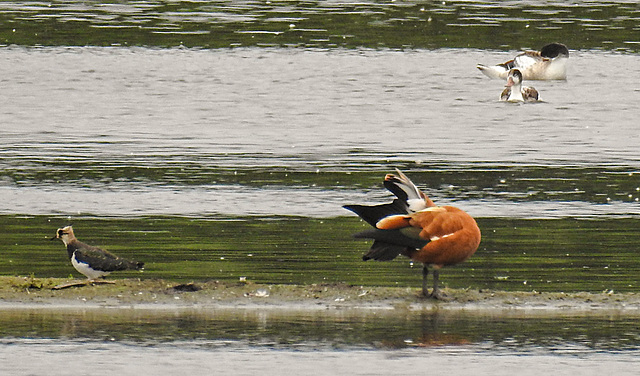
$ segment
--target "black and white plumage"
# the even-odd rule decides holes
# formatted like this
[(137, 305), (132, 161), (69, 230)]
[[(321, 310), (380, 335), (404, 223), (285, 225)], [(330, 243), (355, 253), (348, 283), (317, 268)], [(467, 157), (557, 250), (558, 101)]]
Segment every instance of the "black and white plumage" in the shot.
[(53, 239), (61, 239), (66, 246), (69, 259), (76, 270), (84, 275), (91, 281), (98, 279), (107, 275), (114, 271), (127, 270), (142, 270), (144, 265), (142, 262), (130, 261), (119, 257), (105, 250), (84, 243), (77, 240), (71, 226), (66, 226), (57, 230), (56, 235)]
[[(477, 249), (481, 240), (481, 233), (474, 219), (468, 214), (460, 209), (450, 206), (438, 206), (407, 177), (401, 171), (396, 170), (397, 175), (386, 174), (383, 185), (397, 197), (391, 203), (375, 205), (345, 205), (344, 208), (353, 212), (368, 223), (372, 225), (372, 229), (359, 232), (353, 236), (359, 238), (372, 239), (373, 243), (367, 253), (363, 255), (363, 260), (389, 261), (401, 254), (414, 261), (423, 263), (423, 275), (422, 292), (424, 296), (443, 299), (444, 295), (439, 288), (439, 269), (445, 266), (454, 265), (467, 260)], [(433, 268), (433, 290), (429, 294), (427, 286), (427, 279), (429, 268)]]
[[(415, 213), (436, 205), (402, 172), (396, 168), (396, 175), (388, 174), (384, 181), (384, 187), (397, 197), (391, 203), (374, 205), (343, 205), (344, 208), (355, 213), (372, 226), (375, 227), (380, 220), (388, 216)], [(389, 231), (385, 232), (386, 239), (376, 239), (380, 230), (364, 230), (353, 236), (357, 238), (369, 238), (375, 240), (369, 251), (363, 257), (364, 262), (371, 259), (382, 261), (393, 260), (399, 254), (408, 255), (407, 247), (412, 248), (422, 248), (426, 242), (409, 238), (400, 233), (394, 234)], [(392, 242), (388, 237), (394, 235), (398, 238)]]
[(551, 43), (546, 45), (539, 51), (526, 51), (516, 56), (515, 58), (504, 63), (491, 66), (487, 66), (482, 64), (477, 64), (477, 68), (488, 77), (496, 79), (506, 79), (511, 69), (516, 68), (520, 70), (525, 80), (566, 80), (567, 74), (567, 65), (569, 54), (569, 50), (564, 44), (558, 43)]
[(502, 92), (500, 98), (501, 101), (516, 102), (532, 102), (539, 101), (540, 97), (538, 91), (532, 87), (522, 86), (523, 77), (519, 69), (514, 68), (509, 71), (506, 87)]
[(425, 209), (429, 206), (436, 206), (421, 190), (419, 190), (403, 172), (396, 168), (397, 175), (388, 174), (384, 182), (384, 187), (394, 194), (397, 198), (390, 203), (375, 205), (344, 205), (345, 208), (357, 214), (364, 220), (371, 225), (375, 227), (377, 222), (383, 217), (392, 215), (401, 214), (414, 213)]

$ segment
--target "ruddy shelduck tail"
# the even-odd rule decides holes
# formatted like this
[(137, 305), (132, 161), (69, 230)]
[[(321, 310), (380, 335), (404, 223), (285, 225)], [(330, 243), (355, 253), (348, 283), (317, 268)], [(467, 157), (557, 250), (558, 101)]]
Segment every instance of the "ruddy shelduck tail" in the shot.
[[(398, 197), (392, 203), (372, 206), (356, 205), (348, 205), (344, 207), (354, 212), (375, 228), (355, 234), (355, 238), (366, 238), (375, 240), (370, 249), (363, 257), (363, 261), (371, 259), (382, 261), (392, 260), (399, 255), (407, 256), (414, 261), (423, 263), (423, 295), (442, 299), (438, 284), (439, 269), (444, 266), (457, 264), (466, 260), (477, 250), (481, 239), (481, 233), (474, 219), (464, 211), (451, 206), (438, 207), (399, 170), (396, 175), (389, 174), (385, 177), (384, 186)], [(427, 292), (426, 281), (429, 266), (434, 267), (434, 286), (431, 294)]]

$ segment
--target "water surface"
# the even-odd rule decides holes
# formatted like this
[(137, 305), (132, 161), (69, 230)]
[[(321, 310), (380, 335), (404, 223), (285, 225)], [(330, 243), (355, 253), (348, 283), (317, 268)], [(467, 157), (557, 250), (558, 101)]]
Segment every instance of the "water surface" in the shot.
[[(210, 219), (149, 217), (126, 219), (96, 219), (77, 217), (36, 216), (32, 217), (1, 216), (0, 224), (5, 230), (3, 253), (0, 257), (0, 273), (7, 275), (32, 275), (37, 278), (79, 276), (70, 265), (62, 241), (49, 241), (59, 226), (72, 223), (79, 239), (107, 249), (121, 256), (145, 262), (145, 272), (121, 272), (114, 276), (138, 278), (162, 278), (184, 282), (210, 280), (233, 282), (243, 278), (251, 282), (270, 284), (342, 284), (373, 286), (379, 285), (420, 288), (421, 266), (403, 258), (388, 262), (364, 262), (360, 259), (370, 245), (367, 241), (352, 239), (351, 234), (365, 229), (367, 225), (352, 217), (322, 218), (281, 217), (266, 219)], [(637, 292), (640, 263), (637, 253), (639, 241), (635, 235), (636, 219), (591, 220), (570, 218), (558, 219), (477, 218), (484, 235), (479, 249), (471, 259), (458, 266), (445, 268), (441, 274), (441, 282), (445, 287), (518, 291), (580, 292)]]
[(246, 46), (268, 46), (346, 48), (362, 47), (415, 48), (467, 47), (484, 49), (537, 48), (551, 40), (561, 40), (577, 49), (600, 49), (638, 52), (638, 4), (631, 1), (594, 1), (571, 3), (560, 1), (319, 1), (255, 1), (251, 0), (215, 2), (191, 1), (147, 1), (97, 2), (57, 1), (45, 2), (14, 1), (0, 3), (0, 43), (25, 45), (100, 45), (219, 48)]
[[(476, 62), (502, 62), (509, 54), (471, 50), (388, 51), (244, 49), (204, 51), (108, 48), (38, 49), (9, 48), (0, 50), (8, 65), (2, 84), (3, 117), (2, 194), (1, 214), (88, 214), (106, 216), (157, 215), (204, 216), (217, 215), (296, 215), (320, 217), (344, 215), (341, 204), (388, 199), (379, 184), (384, 174), (400, 166), (439, 203), (465, 200), (464, 208), (475, 216), (561, 217), (570, 216), (637, 215), (640, 184), (637, 178), (640, 137), (635, 120), (635, 108), (640, 92), (632, 86), (620, 87), (639, 65), (637, 56), (595, 52), (574, 53), (569, 81), (535, 83), (546, 102), (521, 106), (496, 101), (503, 84), (483, 77), (474, 67)], [(608, 66), (627, 66), (626, 70), (609, 70)]]
[[(399, 166), (439, 204), (455, 204), (477, 217), (484, 239), (476, 255), (466, 263), (441, 273), (446, 287), (536, 291), (636, 292), (638, 285), (640, 239), (637, 235), (640, 195), (637, 112), (640, 100), (637, 2), (467, 1), (254, 2), (143, 1), (117, 2), (0, 2), (0, 231), (0, 274), (63, 278), (74, 273), (59, 242), (48, 242), (58, 226), (73, 224), (80, 239), (148, 264), (145, 273), (121, 273), (120, 277), (165, 278), (173, 281), (246, 280), (265, 283), (337, 283), (418, 287), (420, 269), (406, 260), (364, 264), (359, 258), (369, 245), (349, 236), (365, 226), (340, 206), (350, 203), (378, 203), (391, 199), (381, 186), (382, 176)], [(415, 369), (529, 374), (636, 373), (639, 340), (635, 318), (617, 316), (548, 318), (469, 315), (447, 316), (431, 312), (279, 314), (260, 312), (130, 312), (9, 310), (0, 315), (2, 372), (14, 375), (92, 373), (96, 367), (119, 374), (174, 371), (281, 374), (282, 365), (309, 373), (415, 373)], [(568, 81), (534, 83), (545, 102), (531, 105), (511, 105), (496, 101), (504, 83), (481, 76), (474, 64), (505, 62), (524, 48), (538, 48), (551, 41), (565, 42), (571, 50)]]
[[(456, 372), (467, 369), (479, 372), (533, 374), (543, 371), (565, 376), (581, 372), (597, 374), (607, 367), (619, 374), (634, 374), (637, 367), (639, 339), (635, 317), (582, 316), (578, 317), (525, 317), (504, 315), (440, 314), (436, 312), (332, 311), (305, 312), (285, 311), (225, 311), (205, 312), (197, 310), (182, 312), (108, 309), (104, 311), (17, 310), (14, 314), (0, 314), (0, 320), (12, 323), (2, 329), (3, 362), (0, 369), (17, 374), (44, 373), (63, 374), (55, 364), (72, 363), (76, 371), (89, 372), (96, 366), (104, 366), (107, 373), (125, 374), (190, 370), (198, 374), (223, 371), (238, 374), (254, 374), (257, 370), (266, 375), (281, 374), (282, 366), (293, 367), (308, 374), (386, 374), (390, 369), (403, 372), (427, 367)], [(79, 357), (93, 359), (91, 363), (73, 361)], [(26, 362), (26, 356), (38, 358), (38, 362)]]

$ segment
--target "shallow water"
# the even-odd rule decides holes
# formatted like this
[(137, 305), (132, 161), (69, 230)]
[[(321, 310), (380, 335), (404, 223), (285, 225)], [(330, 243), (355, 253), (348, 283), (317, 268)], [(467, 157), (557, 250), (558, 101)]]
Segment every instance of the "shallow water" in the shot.
[[(280, 375), (283, 366), (292, 367), (305, 374), (386, 374), (390, 370), (405, 372), (426, 367), (439, 370), (484, 372), (495, 371), (499, 374), (537, 374), (544, 371), (559, 375), (569, 375), (579, 371), (594, 374), (613, 368), (617, 374), (634, 374), (638, 364), (637, 358), (640, 341), (635, 317), (581, 316), (526, 317), (518, 315), (420, 312), (356, 311), (285, 311), (223, 310), (211, 311), (193, 310), (179, 311), (123, 309), (89, 310), (40, 310), (7, 311), (0, 316), (3, 330), (1, 370), (17, 374), (65, 374), (56, 364), (73, 364), (74, 371), (90, 373), (97, 365), (107, 373), (120, 374), (149, 373), (185, 370), (199, 374), (222, 371), (237, 374), (254, 374), (257, 370), (266, 375)], [(91, 362), (75, 362), (78, 358), (91, 359)], [(38, 362), (26, 361), (26, 356)]]
[[(118, 216), (161, 215), (196, 216), (293, 215), (323, 217), (346, 215), (342, 203), (389, 199), (380, 186), (381, 178), (395, 167), (403, 168), (441, 204), (461, 201), (472, 216), (499, 217), (634, 216), (639, 213), (638, 146), (640, 138), (635, 119), (640, 92), (634, 86), (620, 87), (619, 83), (638, 75), (639, 56), (579, 51), (572, 56), (570, 79), (566, 82), (535, 82), (546, 102), (533, 105), (512, 105), (496, 101), (503, 83), (484, 78), (474, 67), (475, 63), (503, 61), (510, 54), (471, 50), (399, 51), (241, 49), (204, 51), (107, 48), (41, 49), (2, 48), (2, 59), (11, 62), (2, 83), (3, 151), (0, 213)], [(610, 71), (608, 66), (624, 66), (628, 69)]]
[(312, 305), (298, 310), (274, 307), (247, 308), (240, 305), (230, 308), (178, 308), (151, 305), (151, 308), (79, 307), (56, 308), (46, 307), (12, 309), (4, 307), (0, 320), (3, 325), (0, 331), (7, 345), (15, 339), (23, 337), (35, 339), (59, 338), (69, 341), (114, 342), (131, 345), (158, 345), (166, 343), (195, 341), (198, 346), (232, 350), (247, 346), (268, 349), (331, 350), (433, 348), (452, 346), (469, 347), (479, 351), (494, 350), (529, 353), (538, 348), (557, 354), (578, 354), (610, 350), (632, 352), (640, 350), (640, 332), (636, 326), (637, 316), (632, 310), (624, 313), (613, 310), (596, 314), (555, 311), (543, 312), (510, 310), (506, 308), (482, 311), (455, 311), (358, 308), (316, 308)]
[[(636, 291), (640, 239), (632, 235), (640, 212), (637, 147), (640, 136), (634, 120), (640, 90), (625, 87), (629, 102), (607, 94), (618, 89), (624, 73), (604, 69), (613, 64), (640, 68), (637, 55), (590, 51), (572, 53), (570, 79), (566, 82), (535, 82), (547, 101), (530, 105), (509, 105), (495, 100), (503, 83), (486, 79), (473, 67), (476, 61), (503, 61), (513, 53), (452, 49), (430, 51), (269, 49), (198, 50), (129, 48), (7, 48), (0, 51), (15, 63), (5, 81), (3, 114), (13, 126), (1, 130), (3, 140), (0, 214), (11, 235), (4, 238), (8, 247), (0, 271), (11, 274), (64, 277), (70, 274), (60, 244), (42, 242), (60, 226), (73, 224), (80, 239), (148, 263), (144, 277), (233, 280), (242, 277), (266, 283), (313, 283), (332, 282), (416, 286), (417, 269), (404, 260), (384, 265), (358, 261), (367, 244), (352, 240), (350, 234), (363, 228), (343, 204), (388, 202), (390, 195), (380, 186), (384, 174), (400, 166), (438, 203), (458, 205), (477, 218), (485, 235), (480, 250), (467, 264), (445, 271), (448, 286), (553, 291)], [(32, 249), (42, 249), (34, 266)]]
[(638, 3), (631, 1), (594, 1), (575, 3), (560, 1), (365, 1), (261, 1), (245, 0), (227, 2), (185, 1), (146, 1), (104, 2), (52, 1), (48, 2), (13, 1), (0, 3), (0, 42), (22, 45), (113, 45), (136, 46), (220, 48), (247, 46), (285, 46), (289, 47), (352, 48), (362, 47), (417, 48), (467, 47), (484, 49), (537, 48), (551, 40), (562, 40), (576, 49), (598, 48), (607, 50), (638, 51)]
[[(441, 372), (489, 372), (496, 375), (512, 375), (515, 371), (520, 375), (538, 375), (542, 372), (557, 375), (574, 375), (578, 372), (585, 375), (599, 375), (613, 369), (617, 375), (635, 375), (638, 367), (637, 352), (572, 354), (572, 349), (568, 349), (569, 353), (561, 355), (539, 353), (523, 354), (506, 351), (486, 352), (472, 348), (452, 349), (366, 350), (317, 350), (307, 351), (294, 349), (278, 350), (247, 348), (235, 350), (224, 349), (212, 351), (209, 343), (167, 344), (143, 347), (109, 343), (90, 343), (82, 342), (26, 340), (17, 342), (5, 349), (8, 361), (0, 365), (0, 369), (18, 375), (36, 374), (65, 375), (70, 369), (58, 370), (57, 363), (76, 364), (72, 370), (88, 374), (94, 372), (96, 367), (100, 367), (106, 374), (135, 375), (143, 373), (187, 372), (196, 376), (219, 372), (228, 372), (237, 375), (281, 375), (283, 368), (295, 367), (296, 371), (306, 374), (321, 375), (349, 374), (354, 375), (387, 375), (390, 371), (408, 373), (423, 369), (436, 369)], [(39, 359), (38, 363), (29, 362), (25, 355), (23, 346), (27, 346), (32, 356)], [(91, 358), (93, 363), (76, 362), (79, 356)]]
[[(144, 217), (129, 219), (105, 219), (73, 218), (78, 238), (128, 258), (145, 262), (145, 272), (121, 272), (113, 276), (140, 278), (161, 278), (183, 281), (219, 280), (233, 282), (245, 277), (248, 281), (269, 284), (334, 284), (399, 286), (417, 289), (420, 285), (421, 267), (403, 258), (388, 262), (362, 262), (361, 257), (370, 245), (367, 241), (353, 239), (350, 235), (367, 227), (356, 218), (344, 217), (319, 219), (291, 217), (265, 219), (209, 219)], [(585, 220), (572, 218), (556, 219), (479, 218), (478, 222), (485, 234), (479, 249), (471, 259), (460, 265), (443, 269), (440, 283), (453, 288), (492, 289), (514, 291), (589, 292), (637, 292), (640, 266), (637, 250), (640, 245), (635, 233), (636, 219)], [(28, 217), (0, 216), (0, 224), (6, 231), (0, 265), (0, 274), (65, 278), (72, 274), (79, 275), (70, 267), (63, 243), (49, 241), (58, 226), (69, 223), (67, 218), (43, 216)]]
[[(341, 206), (348, 203), (379, 203), (390, 199), (380, 185), (383, 175), (399, 166), (439, 204), (455, 204), (478, 218), (484, 241), (471, 261), (443, 272), (442, 282), (449, 287), (537, 291), (637, 291), (640, 200), (637, 111), (639, 101), (638, 4), (634, 2), (483, 1), (233, 2), (11, 2), (0, 2), (0, 230), (0, 273), (59, 278), (73, 273), (60, 244), (46, 241), (60, 225), (73, 224), (80, 239), (147, 263), (147, 271), (120, 276), (180, 280), (239, 279), (268, 283), (339, 283), (417, 287), (420, 271), (405, 260), (388, 263), (362, 263), (358, 259), (368, 245), (349, 237), (364, 226)], [(634, 321), (623, 317), (554, 319), (432, 316), (387, 317), (324, 315), (272, 316), (258, 311), (243, 318), (215, 313), (114, 315), (110, 318), (92, 313), (20, 312), (18, 316), (3, 312), (0, 372), (10, 374), (92, 373), (95, 364), (119, 374), (172, 371), (280, 374), (283, 366), (309, 373), (389, 374), (428, 369), (518, 374), (635, 373), (639, 336)], [(565, 42), (572, 51), (567, 82), (533, 82), (545, 101), (534, 105), (511, 105), (496, 101), (504, 83), (484, 78), (474, 66), (506, 61), (523, 48), (538, 48), (551, 41)]]

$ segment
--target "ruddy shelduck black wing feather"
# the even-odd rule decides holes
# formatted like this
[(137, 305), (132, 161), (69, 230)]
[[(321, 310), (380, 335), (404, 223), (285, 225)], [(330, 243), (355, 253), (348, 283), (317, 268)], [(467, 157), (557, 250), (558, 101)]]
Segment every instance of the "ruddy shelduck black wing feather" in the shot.
[(381, 219), (390, 215), (405, 214), (407, 213), (407, 207), (405, 203), (398, 199), (395, 199), (392, 203), (369, 206), (365, 205), (345, 205), (344, 208), (357, 214), (361, 218), (375, 228), (377, 222)]
[(372, 239), (379, 241), (404, 247), (408, 247), (416, 249), (421, 249), (431, 241), (417, 237), (408, 236), (400, 229), (391, 230), (369, 229), (352, 235), (356, 238), (361, 238)]
[(412, 251), (423, 247), (430, 242), (423, 239), (406, 236), (401, 230), (390, 230), (370, 229), (353, 235), (357, 238), (373, 239), (375, 240), (367, 253), (363, 257), (364, 261), (371, 259), (379, 261), (391, 261), (399, 255), (409, 256)]
[(378, 261), (390, 261), (394, 259), (401, 254), (406, 254), (408, 247), (391, 244), (376, 240), (371, 246), (368, 252), (362, 256), (363, 262), (372, 259)]

